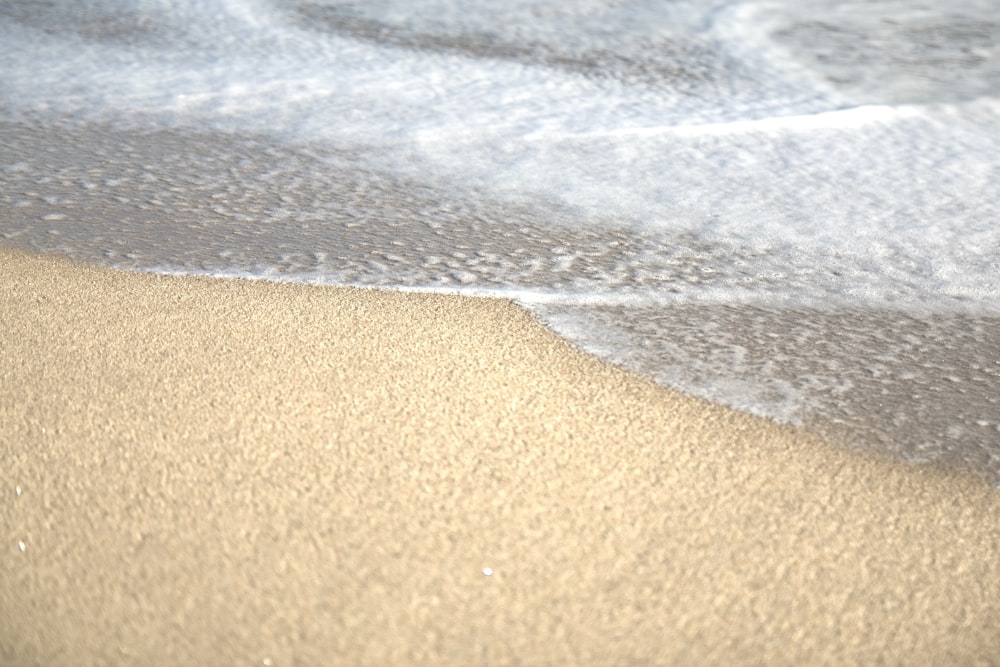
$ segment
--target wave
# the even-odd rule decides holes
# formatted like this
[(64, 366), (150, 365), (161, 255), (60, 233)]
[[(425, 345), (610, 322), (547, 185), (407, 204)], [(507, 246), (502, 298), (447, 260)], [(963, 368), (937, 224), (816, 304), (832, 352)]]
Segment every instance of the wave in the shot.
[(680, 389), (912, 459), (938, 460), (1000, 475), (995, 320), (1000, 310), (1000, 135), (1000, 31), (990, 2), (964, 0), (944, 10), (898, 2), (581, 2), (559, 7), (536, 2), (297, 2), (278, 0), (102, 0), (83, 7), (67, 2), (8, 2), (0, 6), (1, 157), (0, 234), (5, 242), (116, 266), (149, 270), (474, 293), (516, 298), (581, 347)]

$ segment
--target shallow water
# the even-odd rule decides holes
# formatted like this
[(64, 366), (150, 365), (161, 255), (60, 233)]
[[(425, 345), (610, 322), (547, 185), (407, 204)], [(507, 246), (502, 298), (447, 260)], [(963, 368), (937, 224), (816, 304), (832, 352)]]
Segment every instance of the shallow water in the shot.
[(109, 265), (161, 271), (465, 292), (514, 297), (584, 349), (679, 389), (906, 459), (963, 467), (1000, 479), (1000, 132), (1000, 31), (995, 2), (967, 1), (936, 9), (899, 2), (579, 2), (570, 7), (540, 2), (288, 2), (276, 0), (109, 0), (81, 5), (69, 2), (8, 2), (0, 7), (0, 168), (0, 241)]

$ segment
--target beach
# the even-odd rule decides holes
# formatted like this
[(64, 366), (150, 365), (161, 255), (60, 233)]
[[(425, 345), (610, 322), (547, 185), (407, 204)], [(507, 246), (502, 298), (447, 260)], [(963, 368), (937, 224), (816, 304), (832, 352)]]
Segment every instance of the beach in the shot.
[(684, 396), (578, 352), (510, 301), (473, 297), (123, 272), (0, 247), (0, 407), (4, 575), (0, 581), (0, 661), (4, 664), (490, 665), (729, 664), (1000, 664), (1000, 492), (975, 475), (889, 461), (822, 442), (796, 429)]

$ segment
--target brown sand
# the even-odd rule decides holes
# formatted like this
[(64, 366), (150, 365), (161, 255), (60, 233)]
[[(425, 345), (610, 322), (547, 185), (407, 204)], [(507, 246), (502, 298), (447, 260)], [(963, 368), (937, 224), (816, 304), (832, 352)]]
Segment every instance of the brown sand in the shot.
[(0, 450), (3, 575), (0, 581), (0, 660), (4, 664), (446, 665), (561, 664), (1000, 664), (1000, 493), (976, 478), (875, 460), (826, 446), (799, 432), (670, 392), (576, 352), (511, 303), (497, 300), (123, 273), (0, 249)]

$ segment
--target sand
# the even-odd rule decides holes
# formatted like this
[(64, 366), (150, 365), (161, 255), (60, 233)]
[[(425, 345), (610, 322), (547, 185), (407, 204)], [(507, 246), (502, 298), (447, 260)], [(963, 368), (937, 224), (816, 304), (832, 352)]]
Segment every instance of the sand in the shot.
[(830, 446), (802, 432), (674, 393), (577, 352), (511, 303), (502, 300), (118, 272), (0, 248), (0, 527), (4, 562), (0, 585), (0, 662), (5, 664), (251, 665), (1000, 664), (1000, 492), (974, 476), (889, 462)]

